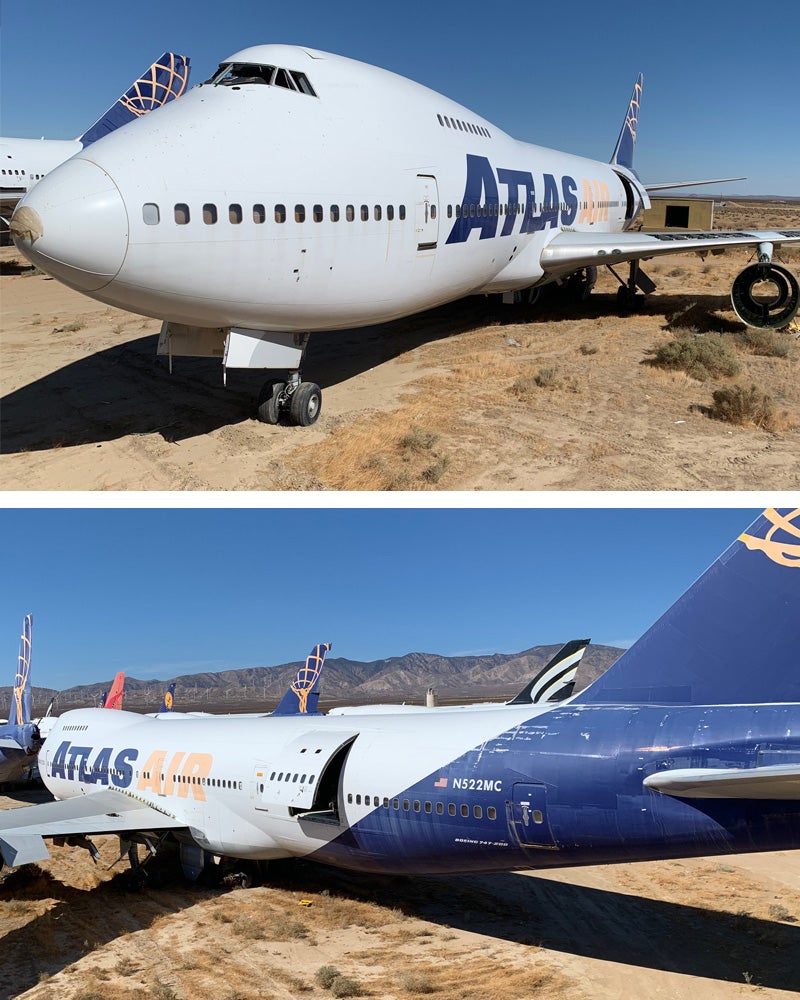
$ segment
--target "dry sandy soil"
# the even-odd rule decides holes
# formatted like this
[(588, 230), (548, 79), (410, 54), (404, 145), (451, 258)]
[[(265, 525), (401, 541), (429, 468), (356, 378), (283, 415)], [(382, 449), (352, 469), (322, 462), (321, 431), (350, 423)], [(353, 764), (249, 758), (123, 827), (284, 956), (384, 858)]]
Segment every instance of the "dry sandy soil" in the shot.
[[(522, 312), (471, 299), (384, 326), (312, 337), (303, 375), (324, 387), (324, 411), (313, 429), (261, 425), (252, 417), (260, 373), (233, 373), (225, 390), (219, 362), (177, 358), (173, 376), (154, 354), (159, 323), (98, 304), (25, 267), (12, 247), (0, 250), (2, 305), (2, 422), (0, 426), (0, 472), (4, 489), (63, 490), (341, 490), (612, 490), (793, 489), (800, 485), (800, 342), (789, 332), (787, 358), (759, 356), (738, 344), (741, 374), (702, 382), (682, 372), (668, 372), (650, 365), (652, 347), (671, 340), (681, 328), (722, 331), (732, 344), (743, 329), (729, 306), (730, 283), (750, 257), (744, 250), (702, 260), (692, 254), (666, 257), (645, 266), (660, 287), (639, 312), (627, 317), (616, 316), (616, 280), (605, 271), (588, 303), (570, 306), (545, 303)], [(708, 417), (713, 391), (732, 382), (757, 385), (774, 399), (777, 415), (771, 429), (732, 425)], [(800, 227), (800, 203), (740, 202), (717, 210), (716, 227)], [(783, 257), (798, 272), (800, 251)]]
[[(225, 1000), (321, 998), (347, 994), (322, 987), (315, 974), (323, 966), (333, 966), (376, 1000), (405, 1000), (426, 995), (445, 1000), (523, 1000), (558, 997), (562, 1000), (616, 1000), (620, 997), (705, 1000), (800, 995), (800, 852), (678, 861), (466, 877), (381, 878), (342, 873), (300, 861), (273, 865), (267, 885), (245, 890), (188, 888), (177, 876), (177, 860), (159, 857), (161, 886), (134, 893), (116, 861), (117, 839), (97, 837), (103, 861), (95, 868), (84, 850), (54, 847), (51, 861), (8, 872), (0, 883), (0, 999), (22, 996), (29, 1000), (112, 1000), (139, 997), (167, 1000)], [(2, 797), (0, 807), (22, 804)]]

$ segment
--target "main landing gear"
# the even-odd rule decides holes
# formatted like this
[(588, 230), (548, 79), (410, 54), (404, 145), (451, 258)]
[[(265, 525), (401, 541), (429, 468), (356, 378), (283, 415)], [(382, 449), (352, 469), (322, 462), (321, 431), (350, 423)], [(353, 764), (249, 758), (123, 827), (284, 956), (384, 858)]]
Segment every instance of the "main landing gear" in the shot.
[(629, 262), (629, 275), (627, 281), (621, 278), (612, 265), (606, 265), (620, 283), (617, 293), (617, 309), (620, 315), (627, 315), (638, 308), (643, 300), (641, 296), (637, 294), (637, 288), (646, 295), (652, 293), (657, 286), (642, 269), (639, 260), (635, 259)]
[(257, 414), (260, 421), (271, 424), (277, 424), (283, 415), (288, 415), (289, 422), (298, 426), (311, 426), (318, 418), (322, 408), (321, 388), (314, 383), (301, 381), (298, 372), (292, 372), (287, 381), (279, 379), (271, 379), (265, 382), (259, 394)]

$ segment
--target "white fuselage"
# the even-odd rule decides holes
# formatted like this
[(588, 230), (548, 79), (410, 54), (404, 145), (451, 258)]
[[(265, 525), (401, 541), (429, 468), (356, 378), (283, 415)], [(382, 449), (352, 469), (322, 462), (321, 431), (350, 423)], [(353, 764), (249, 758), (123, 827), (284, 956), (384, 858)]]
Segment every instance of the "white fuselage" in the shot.
[(94, 143), (48, 177), (24, 202), (41, 218), (42, 233), (24, 252), (63, 282), (110, 304), (189, 326), (296, 332), (338, 329), (398, 318), (474, 292), (508, 291), (544, 281), (540, 251), (562, 228), (597, 233), (622, 231), (642, 198), (639, 184), (626, 169), (516, 141), (486, 120), (445, 97), (395, 74), (338, 56), (290, 46), (265, 45), (239, 52), (229, 61), (283, 66), (305, 73), (317, 96), (277, 86), (203, 84), (177, 101)]

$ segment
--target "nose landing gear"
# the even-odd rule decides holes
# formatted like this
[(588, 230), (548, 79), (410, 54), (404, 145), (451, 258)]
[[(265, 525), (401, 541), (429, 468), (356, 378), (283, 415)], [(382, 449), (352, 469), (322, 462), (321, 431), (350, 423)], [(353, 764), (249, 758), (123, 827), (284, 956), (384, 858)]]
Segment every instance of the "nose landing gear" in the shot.
[(257, 414), (260, 421), (271, 424), (277, 424), (283, 415), (287, 414), (291, 423), (298, 426), (309, 426), (316, 422), (321, 411), (322, 403), (320, 387), (314, 383), (301, 381), (298, 372), (292, 372), (287, 381), (271, 379), (264, 383), (259, 395)]

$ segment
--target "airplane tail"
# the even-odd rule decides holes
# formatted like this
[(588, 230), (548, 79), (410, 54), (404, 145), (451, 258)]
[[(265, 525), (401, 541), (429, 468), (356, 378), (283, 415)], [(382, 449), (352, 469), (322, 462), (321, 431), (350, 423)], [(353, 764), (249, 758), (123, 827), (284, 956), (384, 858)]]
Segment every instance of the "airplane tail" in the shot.
[(167, 692), (165, 692), (161, 706), (159, 710), (160, 713), (170, 712), (174, 711), (174, 701), (175, 681), (168, 686)]
[(279, 715), (316, 714), (319, 697), (319, 685), (326, 654), (331, 649), (331, 643), (324, 643), (315, 646), (307, 658), (304, 665), (299, 669), (295, 678), (272, 715)]
[(643, 86), (643, 74), (639, 72), (630, 100), (614, 152), (610, 161), (612, 165), (618, 165), (633, 171), (633, 162)]
[(13, 722), (20, 726), (31, 722), (31, 693), (29, 681), (30, 676), (32, 626), (32, 614), (27, 614), (23, 623), (23, 629), (20, 639), (20, 649), (18, 659), (18, 664), (14, 682), (13, 699)]
[(187, 88), (190, 70), (189, 58), (166, 51), (88, 130), (78, 137), (84, 148), (107, 134), (182, 95)]
[(125, 676), (124, 672), (118, 672), (115, 676), (114, 680), (110, 689), (104, 700), (103, 707), (109, 709), (121, 709), (124, 691), (124, 682)]
[(561, 648), (514, 699), (506, 704), (511, 705), (529, 704), (564, 699), (572, 692), (578, 667), (589, 643), (589, 639), (570, 640)]
[(800, 510), (765, 510), (659, 620), (596, 681), (572, 699), (571, 704), (592, 703), (631, 704), (635, 703), (686, 704), (746, 704), (800, 702), (800, 672), (796, 666), (800, 637)]

